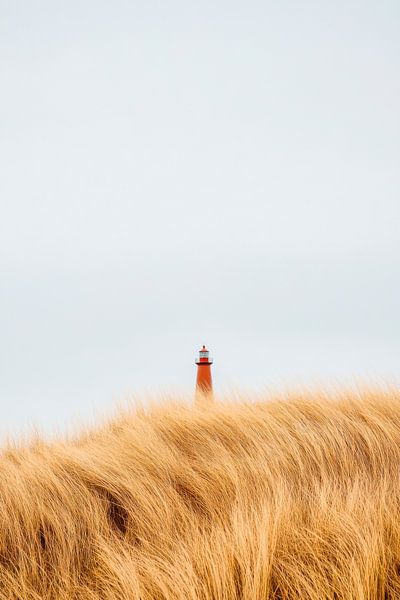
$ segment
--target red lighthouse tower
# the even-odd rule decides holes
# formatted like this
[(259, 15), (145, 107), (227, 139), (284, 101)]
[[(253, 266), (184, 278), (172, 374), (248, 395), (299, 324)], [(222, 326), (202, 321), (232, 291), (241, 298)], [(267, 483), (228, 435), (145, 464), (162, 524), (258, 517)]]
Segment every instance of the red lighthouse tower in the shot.
[(203, 344), (202, 350), (201, 348), (196, 357), (197, 372), (196, 387), (196, 392), (201, 394), (208, 395), (212, 395), (212, 384), (211, 365), (213, 360), (209, 352)]

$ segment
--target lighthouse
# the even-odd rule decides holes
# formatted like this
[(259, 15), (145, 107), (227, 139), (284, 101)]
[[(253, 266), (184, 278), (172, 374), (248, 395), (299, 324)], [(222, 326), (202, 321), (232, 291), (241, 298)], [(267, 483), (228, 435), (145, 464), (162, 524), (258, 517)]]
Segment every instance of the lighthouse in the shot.
[(204, 344), (197, 354), (195, 363), (197, 366), (196, 393), (200, 393), (202, 395), (212, 395), (212, 384), (211, 365), (213, 361), (207, 349)]

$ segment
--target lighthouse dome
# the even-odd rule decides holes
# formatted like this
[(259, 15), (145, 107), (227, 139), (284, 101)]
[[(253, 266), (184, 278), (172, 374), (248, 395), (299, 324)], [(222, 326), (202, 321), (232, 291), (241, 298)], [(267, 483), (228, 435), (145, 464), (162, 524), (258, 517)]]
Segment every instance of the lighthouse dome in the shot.
[(198, 352), (196, 356), (196, 364), (212, 364), (213, 361), (209, 351), (204, 344), (201, 349)]

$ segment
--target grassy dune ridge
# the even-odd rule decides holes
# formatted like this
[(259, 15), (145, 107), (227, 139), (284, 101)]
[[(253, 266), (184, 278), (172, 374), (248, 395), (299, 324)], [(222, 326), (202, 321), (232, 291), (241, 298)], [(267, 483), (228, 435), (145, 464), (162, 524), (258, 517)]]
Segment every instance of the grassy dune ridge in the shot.
[(312, 394), (253, 403), (225, 403), (196, 407), (167, 405), (120, 416), (106, 425), (73, 440), (44, 441), (3, 449), (0, 460), (0, 598), (9, 600), (78, 599), (164, 600), (365, 599), (400, 599), (400, 392), (394, 390), (328, 396)]

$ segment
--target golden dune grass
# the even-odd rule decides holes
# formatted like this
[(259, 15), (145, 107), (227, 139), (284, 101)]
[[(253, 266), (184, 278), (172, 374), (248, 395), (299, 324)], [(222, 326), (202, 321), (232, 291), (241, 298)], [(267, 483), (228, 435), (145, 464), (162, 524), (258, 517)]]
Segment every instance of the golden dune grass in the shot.
[(334, 396), (302, 396), (266, 402), (215, 405), (204, 407), (167, 406), (122, 417), (92, 433), (73, 440), (48, 443), (37, 441), (24, 447), (7, 448), (1, 453), (0, 598), (10, 600), (72, 599), (215, 600), (314, 599), (400, 599), (400, 395), (399, 391)]

